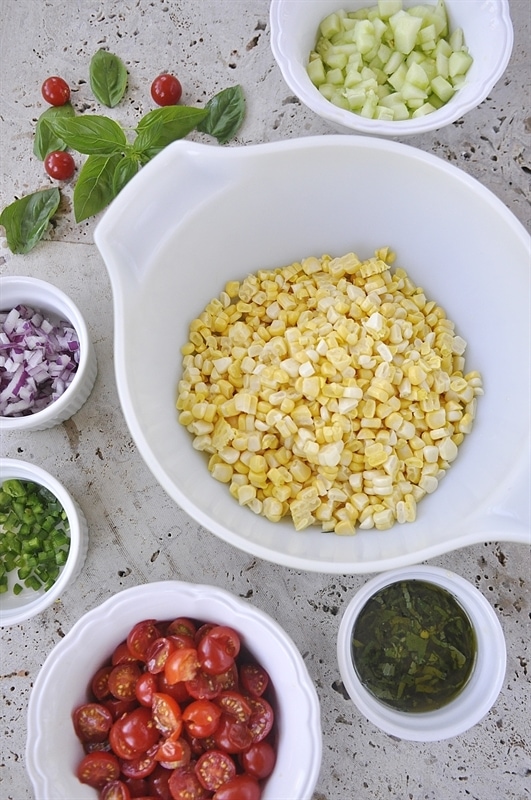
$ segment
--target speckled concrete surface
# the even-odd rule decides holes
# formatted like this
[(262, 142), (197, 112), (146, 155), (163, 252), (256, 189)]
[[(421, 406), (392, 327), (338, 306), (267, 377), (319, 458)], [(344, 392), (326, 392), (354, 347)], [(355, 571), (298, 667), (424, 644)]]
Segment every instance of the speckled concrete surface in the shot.
[[(75, 585), (40, 618), (0, 631), (2, 715), (0, 769), (1, 800), (28, 800), (34, 796), (25, 771), (26, 708), (33, 681), (46, 655), (81, 615), (116, 591), (142, 582), (172, 578), (213, 583), (228, 589), (272, 614), (288, 631), (303, 654), (321, 699), (324, 741), (322, 769), (313, 800), (525, 800), (531, 796), (531, 749), (529, 719), (530, 558), (522, 545), (492, 543), (479, 545), (434, 559), (431, 563), (456, 571), (480, 589), (495, 609), (507, 638), (508, 658), (504, 686), (490, 713), (476, 727), (453, 739), (426, 745), (395, 740), (372, 726), (345, 697), (335, 658), (335, 642), (342, 610), (367, 577), (302, 573), (257, 560), (231, 548), (194, 523), (165, 494), (142, 461), (130, 437), (119, 406), (113, 374), (111, 294), (106, 271), (91, 238), (96, 220), (73, 224), (70, 211), (71, 189), (65, 190), (64, 207), (46, 240), (27, 256), (12, 256), (1, 240), (0, 274), (31, 274), (51, 281), (67, 291), (81, 307), (91, 328), (99, 363), (99, 375), (89, 402), (71, 420), (52, 430), (25, 435), (4, 434), (1, 444), (2, 455), (34, 461), (58, 476), (81, 504), (89, 522), (90, 546), (85, 570)], [(44, 107), (39, 87), (46, 76), (60, 73), (73, 87), (73, 103), (79, 111), (96, 109), (87, 81), (89, 59), (99, 47), (107, 48), (125, 60), (129, 73), (128, 99), (108, 114), (130, 123), (150, 108), (149, 87), (153, 76), (172, 69), (184, 82), (184, 103), (201, 103), (223, 87), (241, 82), (249, 102), (246, 121), (233, 145), (333, 132), (297, 102), (286, 87), (269, 49), (268, 0), (2, 0), (0, 90), (1, 208), (20, 195), (51, 185), (32, 153), (34, 124)], [(510, 0), (516, 44), (506, 73), (480, 108), (444, 130), (411, 139), (407, 142), (452, 162), (490, 188), (526, 227), (530, 228), (530, 51), (531, 5), (528, 0)], [(196, 557), (208, 552), (208, 562)]]

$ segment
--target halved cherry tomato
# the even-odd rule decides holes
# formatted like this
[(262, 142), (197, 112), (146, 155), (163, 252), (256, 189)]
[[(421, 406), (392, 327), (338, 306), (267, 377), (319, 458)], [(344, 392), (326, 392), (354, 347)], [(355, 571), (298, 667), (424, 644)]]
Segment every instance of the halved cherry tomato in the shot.
[(195, 764), (195, 771), (198, 778), (202, 785), (207, 789), (211, 791), (215, 791), (236, 775), (236, 765), (233, 759), (227, 754), (219, 750), (210, 750), (202, 755)]
[(254, 744), (240, 755), (241, 764), (246, 773), (260, 780), (267, 778), (272, 772), (276, 762), (276, 754), (274, 749), (268, 741), (261, 741)]
[(125, 640), (116, 647), (112, 655), (111, 661), (113, 665), (129, 662), (136, 662), (138, 659), (131, 653)]
[(127, 637), (127, 645), (131, 654), (137, 659), (141, 661), (146, 661), (146, 653), (149, 646), (153, 641), (161, 636), (161, 632), (157, 625), (155, 620), (144, 620), (134, 625)]
[(153, 721), (160, 732), (165, 736), (171, 736), (169, 735), (179, 736), (183, 725), (181, 710), (176, 700), (169, 695), (157, 692), (153, 694), (152, 711)]
[(195, 677), (199, 666), (197, 652), (194, 648), (185, 648), (184, 649), (176, 650), (169, 656), (166, 662), (164, 672), (166, 679), (170, 684), (189, 680)]
[(100, 793), (100, 800), (131, 800), (131, 794), (128, 787), (124, 782), (118, 780), (105, 784)]
[(103, 701), (103, 705), (110, 710), (114, 720), (116, 720), (123, 715), (132, 711), (137, 707), (136, 700), (121, 700), (111, 697)]
[(186, 687), (186, 682), (182, 681), (173, 684), (169, 684), (164, 673), (161, 673), (156, 676), (158, 691), (168, 694), (172, 697), (179, 703), (184, 703), (190, 700), (191, 696)]
[(181, 737), (170, 736), (161, 743), (155, 755), (155, 759), (163, 766), (167, 769), (175, 769), (185, 766), (191, 762), (191, 746), (187, 740)]
[(147, 649), (145, 660), (148, 671), (154, 674), (163, 672), (168, 658), (177, 647), (170, 637), (160, 637), (151, 642)]
[(195, 637), (197, 627), (193, 621), (187, 618), (180, 617), (173, 620), (166, 628), (166, 635), (168, 636), (176, 634), (180, 634)]
[(160, 734), (155, 725), (150, 710), (141, 706), (116, 720), (110, 731), (109, 740), (114, 753), (123, 759), (130, 760), (141, 756), (159, 740)]
[(117, 758), (113, 753), (98, 751), (85, 755), (78, 766), (76, 773), (79, 781), (95, 788), (100, 788), (107, 783), (118, 779), (120, 774), (120, 766)]
[(190, 648), (195, 649), (196, 645), (194, 637), (190, 635), (182, 633), (170, 633), (172, 634), (167, 634), (167, 638), (173, 643), (176, 649), (181, 649)]
[(98, 670), (91, 681), (91, 690), (96, 700), (100, 701), (110, 696), (110, 692), (108, 686), (108, 679), (109, 675), (112, 670), (112, 665), (106, 665)]
[(115, 666), (108, 677), (108, 687), (113, 697), (120, 700), (134, 700), (136, 696), (135, 693), (135, 686), (142, 673), (140, 668), (136, 662), (125, 662)]
[(236, 776), (219, 788), (213, 796), (213, 800), (260, 800), (261, 794), (261, 790), (258, 781), (249, 775), (242, 774)]
[(198, 656), (201, 667), (204, 672), (215, 675), (225, 672), (230, 668), (238, 654), (240, 649), (240, 640), (238, 634), (231, 628), (227, 626), (214, 626), (202, 637), (197, 646)]
[(149, 791), (148, 793), (164, 800), (172, 800), (168, 784), (171, 771), (158, 765), (154, 772), (147, 778), (147, 783)]
[(245, 663), (240, 666), (239, 675), (242, 688), (245, 692), (253, 696), (257, 697), (262, 696), (269, 683), (269, 675), (261, 666), (251, 663)]
[(220, 708), (209, 700), (195, 700), (184, 709), (182, 717), (187, 731), (190, 735), (199, 738), (204, 738), (213, 735), (218, 725), (222, 713)]
[(193, 766), (191, 764), (175, 770), (171, 773), (168, 784), (172, 800), (207, 800), (211, 795), (202, 785), (195, 773)]
[(73, 723), (76, 734), (83, 743), (93, 742), (104, 742), (108, 737), (109, 732), (113, 723), (113, 718), (112, 714), (106, 706), (96, 703), (88, 703), (76, 708), (73, 714)]
[(159, 686), (156, 676), (148, 672), (144, 672), (138, 679), (135, 686), (135, 694), (136, 698), (141, 705), (151, 709), (154, 693), (158, 691)]
[(262, 697), (257, 698), (248, 698), (250, 704), (252, 709), (252, 714), (247, 724), (251, 733), (252, 737), (254, 743), (262, 741), (271, 731), (274, 721), (274, 713), (272, 708), (268, 701)]
[(246, 723), (240, 722), (233, 717), (227, 714), (222, 714), (218, 726), (213, 735), (214, 741), (217, 747), (225, 752), (234, 754), (239, 753), (249, 748), (253, 741), (251, 733)]
[(120, 763), (121, 772), (126, 778), (137, 779), (143, 779), (149, 776), (155, 770), (157, 763), (155, 756), (157, 747), (156, 745), (148, 751), (137, 758), (129, 760), (122, 760)]
[(223, 691), (216, 699), (216, 704), (219, 705), (222, 710), (234, 717), (241, 722), (246, 722), (251, 716), (252, 708), (248, 701), (239, 693), (234, 691)]

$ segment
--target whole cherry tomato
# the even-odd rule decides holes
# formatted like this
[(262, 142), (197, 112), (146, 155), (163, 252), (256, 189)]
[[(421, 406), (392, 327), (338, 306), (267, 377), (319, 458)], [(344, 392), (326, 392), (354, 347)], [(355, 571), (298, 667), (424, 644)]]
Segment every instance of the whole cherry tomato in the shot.
[(154, 80), (151, 86), (151, 94), (155, 103), (160, 106), (168, 106), (177, 104), (182, 96), (182, 86), (178, 79), (174, 76), (168, 73), (163, 73)]
[(63, 78), (56, 76), (51, 76), (44, 81), (41, 88), (42, 95), (46, 102), (53, 106), (61, 106), (66, 104), (70, 98), (70, 89), (67, 83)]
[(261, 794), (261, 790), (258, 781), (249, 775), (242, 774), (237, 775), (219, 788), (213, 796), (213, 800), (260, 800)]
[(73, 176), (75, 169), (75, 163), (73, 157), (66, 151), (57, 150), (49, 153), (44, 160), (44, 168), (48, 175), (56, 180), (67, 180)]
[(269, 742), (265, 741), (255, 743), (240, 755), (240, 760), (245, 772), (259, 780), (264, 779), (270, 775), (275, 765), (276, 759), (275, 750)]

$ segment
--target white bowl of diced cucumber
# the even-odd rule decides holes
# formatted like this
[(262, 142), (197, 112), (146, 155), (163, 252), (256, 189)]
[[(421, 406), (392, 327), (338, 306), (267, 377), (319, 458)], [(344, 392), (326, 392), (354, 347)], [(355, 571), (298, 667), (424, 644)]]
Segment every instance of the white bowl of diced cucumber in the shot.
[(59, 599), (79, 575), (86, 558), (88, 547), (88, 526), (84, 515), (76, 500), (59, 480), (39, 466), (19, 459), (0, 458), (0, 626), (4, 627), (21, 623), (43, 612)]
[(439, 129), (454, 122), (484, 101), (507, 67), (514, 42), (508, 0), (430, 0), (420, 3), (409, 0), (349, 0), (343, 4), (337, 0), (272, 0), (270, 9), (271, 45), (274, 56), (288, 86), (306, 106), (338, 128), (376, 135), (393, 136), (411, 135)]

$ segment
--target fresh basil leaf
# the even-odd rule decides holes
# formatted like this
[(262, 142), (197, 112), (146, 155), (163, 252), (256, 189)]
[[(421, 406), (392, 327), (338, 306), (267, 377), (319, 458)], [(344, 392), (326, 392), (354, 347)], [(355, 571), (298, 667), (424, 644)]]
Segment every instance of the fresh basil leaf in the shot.
[(81, 153), (89, 155), (97, 154), (108, 155), (122, 153), (127, 149), (128, 145), (125, 133), (119, 123), (105, 116), (93, 115), (84, 115), (67, 119), (61, 118), (53, 121), (53, 128), (57, 136), (65, 141), (67, 145)]
[(208, 116), (197, 126), (197, 130), (215, 137), (220, 144), (226, 144), (236, 133), (244, 120), (246, 105), (242, 87), (238, 85), (223, 90), (214, 96), (206, 105)]
[(116, 196), (129, 181), (135, 176), (139, 169), (139, 162), (137, 158), (132, 156), (124, 156), (118, 163), (114, 172), (113, 181), (113, 188), (114, 196)]
[(136, 129), (138, 134), (133, 144), (133, 151), (148, 159), (153, 157), (169, 144), (174, 141), (182, 138), (196, 128), (201, 121), (206, 117), (208, 112), (204, 109), (182, 106), (169, 106), (148, 112), (140, 121)]
[(42, 113), (38, 119), (35, 133), (34, 148), (34, 155), (43, 161), (50, 152), (67, 149), (67, 145), (57, 134), (53, 126), (53, 122), (60, 118), (69, 118), (75, 116), (75, 110), (69, 102), (62, 106), (52, 106)]
[(82, 168), (75, 186), (73, 197), (75, 220), (79, 222), (97, 213), (107, 206), (116, 196), (114, 189), (114, 176), (117, 166), (123, 158), (120, 154), (108, 155), (91, 154), (87, 159)]
[(15, 254), (24, 254), (30, 251), (43, 236), (47, 229), (50, 220), (57, 210), (60, 202), (60, 193), (57, 187), (36, 192), (16, 200), (4, 209), (0, 215), (0, 224), (5, 228), (8, 247)]
[(117, 105), (124, 95), (127, 83), (127, 69), (119, 57), (100, 48), (91, 59), (89, 71), (90, 85), (96, 99), (107, 107), (113, 107)]

